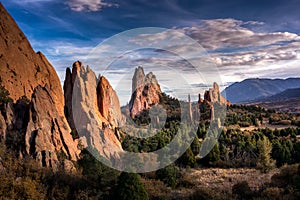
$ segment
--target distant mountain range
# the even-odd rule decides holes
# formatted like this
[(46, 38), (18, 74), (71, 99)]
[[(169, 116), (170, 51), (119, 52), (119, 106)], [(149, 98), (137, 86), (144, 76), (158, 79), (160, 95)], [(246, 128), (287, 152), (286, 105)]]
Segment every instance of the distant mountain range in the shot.
[[(261, 79), (258, 78), (254, 79), (247, 79), (241, 82), (237, 82), (227, 87), (222, 93), (231, 103), (246, 103), (256, 101), (262, 101), (269, 100), (273, 100), (278, 99), (283, 100), (282, 98), (296, 97), (300, 97), (299, 93), (300, 83), (300, 78), (276, 79)], [(291, 89), (297, 89), (295, 90), (289, 90)]]
[(272, 102), (285, 101), (293, 99), (300, 98), (300, 88), (296, 88), (294, 89), (288, 89), (284, 91), (274, 95), (261, 99), (260, 99), (256, 101), (267, 102)]

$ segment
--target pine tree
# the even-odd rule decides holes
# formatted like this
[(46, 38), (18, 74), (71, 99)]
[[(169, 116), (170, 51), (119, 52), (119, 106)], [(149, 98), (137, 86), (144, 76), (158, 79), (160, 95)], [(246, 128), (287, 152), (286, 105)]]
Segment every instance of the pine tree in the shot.
[(172, 188), (175, 188), (177, 183), (177, 178), (178, 170), (175, 165), (176, 164), (172, 164), (168, 166), (167, 166), (164, 168), (160, 169), (157, 171), (156, 172), (156, 177), (163, 182), (168, 186)]
[(201, 159), (201, 163), (206, 164), (204, 165), (208, 165), (211, 164), (220, 160), (220, 153), (219, 146), (217, 143), (213, 148), (205, 157)]
[(2, 85), (2, 81), (0, 79), (0, 105), (4, 103), (6, 103), (10, 101), (11, 99), (9, 96), (10, 94), (8, 90)]
[(272, 168), (274, 167), (274, 163), (275, 163), (271, 157), (272, 148), (272, 144), (266, 136), (263, 136), (263, 138), (257, 142), (257, 146), (259, 154), (258, 159), (258, 166), (265, 172), (266, 172)]
[(195, 156), (192, 151), (190, 146), (186, 151), (178, 160), (178, 161), (182, 166), (187, 167), (194, 167), (194, 166), (196, 162)]
[(201, 145), (199, 141), (198, 136), (196, 135), (194, 140), (193, 141), (191, 145), (191, 149), (193, 153), (195, 156), (199, 154)]
[(113, 199), (124, 200), (149, 200), (148, 195), (143, 185), (140, 181), (140, 177), (139, 175), (134, 173), (130, 173), (122, 172), (118, 179), (118, 183), (117, 187), (115, 191), (115, 198)]

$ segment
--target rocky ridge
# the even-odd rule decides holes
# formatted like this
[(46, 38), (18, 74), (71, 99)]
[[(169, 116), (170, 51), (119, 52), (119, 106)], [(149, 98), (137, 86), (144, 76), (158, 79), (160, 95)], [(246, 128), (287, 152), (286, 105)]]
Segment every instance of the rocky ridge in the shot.
[(44, 166), (48, 166), (53, 167), (59, 165), (54, 162), (58, 162), (58, 157), (61, 156), (71, 160), (76, 161), (80, 152), (77, 147), (77, 141), (73, 141), (70, 131), (71, 131), (65, 118), (60, 117), (54, 105), (54, 101), (51, 95), (50, 90), (47, 85), (45, 87), (37, 86), (34, 91), (31, 102), (29, 105), (29, 119), (26, 130), (25, 139), (26, 154), (32, 155), (35, 158)]
[[(117, 128), (123, 121), (120, 109), (119, 100), (116, 93), (112, 88), (108, 81), (103, 77), (96, 78), (95, 74), (89, 67), (85, 68), (81, 62), (75, 62), (72, 69), (67, 69), (64, 87), (65, 94), (63, 94), (59, 79), (55, 70), (47, 60), (41, 53), (35, 53), (25, 36), (15, 22), (2, 5), (0, 5), (0, 23), (1, 27), (0, 32), (0, 74), (1, 86), (7, 90), (12, 101), (4, 102), (0, 102), (0, 142), (8, 148), (13, 150), (21, 158), (29, 155), (37, 160), (41, 166), (51, 167), (54, 169), (61, 167), (74, 168), (69, 160), (76, 161), (79, 157), (80, 152), (78, 144), (80, 139), (86, 147), (96, 148), (101, 155), (106, 158), (110, 158), (122, 150), (121, 144), (117, 137)], [(80, 138), (76, 136), (76, 130), (80, 133), (84, 131), (84, 135)], [(77, 92), (74, 99), (73, 92), (74, 88)], [(71, 107), (75, 105), (75, 114)]]
[(51, 95), (50, 90), (47, 85), (45, 87), (39, 86), (35, 88), (30, 102), (20, 98), (16, 103), (10, 102), (1, 105), (0, 122), (1, 126), (0, 131), (0, 136), (1, 140), (6, 146), (8, 148), (18, 153), (21, 158), (29, 155), (35, 159), (43, 166), (51, 167), (55, 170), (62, 166), (65, 159), (75, 161), (78, 159), (80, 151), (77, 147), (78, 143), (78, 140), (73, 140), (70, 131), (71, 131), (65, 118), (60, 116), (58, 111), (55, 106), (55, 103)]

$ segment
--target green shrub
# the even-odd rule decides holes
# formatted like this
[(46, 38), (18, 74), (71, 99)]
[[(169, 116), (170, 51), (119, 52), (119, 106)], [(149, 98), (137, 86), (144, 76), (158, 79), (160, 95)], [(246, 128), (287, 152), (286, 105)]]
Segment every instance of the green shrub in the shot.
[(234, 185), (233, 184), (232, 190), (232, 194), (235, 198), (236, 199), (252, 199), (252, 192), (248, 184), (248, 182), (244, 181), (237, 183)]
[(0, 82), (0, 105), (6, 103), (10, 102), (12, 100), (9, 95), (10, 95), (9, 91), (1, 84), (1, 80)]
[(118, 179), (118, 183), (115, 190), (114, 195), (115, 198), (113, 199), (124, 200), (149, 200), (148, 195), (143, 184), (141, 183), (139, 174), (122, 172)]
[(172, 188), (175, 188), (177, 183), (177, 180), (178, 170), (175, 165), (176, 164), (172, 164), (164, 168), (160, 169), (157, 171), (156, 172), (156, 177), (168, 186)]

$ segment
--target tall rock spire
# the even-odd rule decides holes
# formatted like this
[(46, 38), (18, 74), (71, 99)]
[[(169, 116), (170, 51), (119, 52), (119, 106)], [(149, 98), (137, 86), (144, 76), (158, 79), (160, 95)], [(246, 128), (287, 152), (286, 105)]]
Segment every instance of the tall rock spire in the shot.
[(230, 105), (230, 102), (225, 99), (220, 93), (219, 89), (219, 85), (215, 82), (213, 84), (213, 88), (208, 89), (210, 90), (205, 91), (204, 96), (204, 102), (208, 103), (210, 105), (211, 109), (211, 119), (214, 120), (215, 118), (215, 114), (214, 103), (217, 103), (221, 105), (221, 106), (225, 106)]
[(67, 68), (66, 71), (65, 79), (63, 87), (64, 93), (64, 112), (71, 129), (75, 132), (76, 128), (74, 122), (72, 108), (72, 97), (74, 84), (77, 76), (80, 72), (80, 69), (82, 65), (82, 62), (78, 61), (77, 61), (73, 64), (72, 68), (72, 72), (70, 68)]
[(102, 157), (109, 159), (118, 159), (114, 156), (123, 151), (121, 144), (115, 133), (116, 127), (120, 126), (122, 122), (122, 118), (118, 96), (106, 78), (101, 75), (97, 80), (95, 73), (89, 67), (85, 68), (81, 62), (78, 61), (73, 64), (72, 73), (70, 68), (66, 70), (66, 78), (64, 86), (65, 94), (65, 104), (66, 116), (70, 124), (73, 124), (74, 128), (77, 132), (85, 147), (88, 147), (97, 150)]
[(189, 119), (192, 120), (193, 120), (193, 113), (191, 100), (190, 93), (188, 96), (188, 101), (189, 115)]
[(159, 104), (160, 99), (162, 92), (159, 85), (157, 80), (154, 74), (151, 72), (146, 75), (145, 76), (144, 71), (142, 67), (138, 67), (135, 71), (132, 81), (132, 95), (129, 104), (129, 108), (131, 117), (133, 118), (143, 110), (148, 109), (153, 105), (155, 105)]
[(121, 125), (122, 123), (122, 117), (119, 100), (117, 95), (115, 91), (112, 87), (107, 79), (103, 76), (101, 76), (98, 83), (97, 88), (97, 102), (99, 111), (102, 115), (113, 127), (117, 127)]

